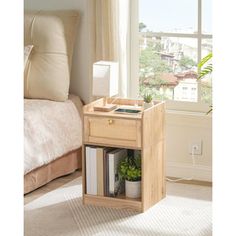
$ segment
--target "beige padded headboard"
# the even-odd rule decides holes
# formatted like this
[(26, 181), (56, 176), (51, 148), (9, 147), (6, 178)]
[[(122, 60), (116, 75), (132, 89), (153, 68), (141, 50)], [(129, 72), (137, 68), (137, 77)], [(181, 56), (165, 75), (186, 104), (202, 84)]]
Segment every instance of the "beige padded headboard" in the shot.
[(29, 59), (28, 67), (25, 71), (24, 80), (24, 97), (29, 98), (46, 99), (58, 101), (64, 101), (68, 99), (69, 86), (70, 82), (70, 74), (75, 37), (77, 29), (79, 15), (77, 11), (69, 10), (63, 11), (26, 11), (24, 19), (24, 45), (33, 45), (34, 47)]

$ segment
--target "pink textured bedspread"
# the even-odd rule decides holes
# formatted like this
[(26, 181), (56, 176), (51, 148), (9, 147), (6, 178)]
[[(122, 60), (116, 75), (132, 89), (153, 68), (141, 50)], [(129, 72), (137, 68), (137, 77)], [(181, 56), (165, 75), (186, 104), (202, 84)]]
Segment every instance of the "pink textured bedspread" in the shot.
[(32, 170), (49, 163), (67, 153), (82, 146), (82, 104), (80, 100), (77, 96), (70, 95), (69, 99), (65, 102), (57, 102), (45, 100), (27, 99), (24, 100), (24, 150), (25, 154), (24, 159), (24, 174), (26, 174)]

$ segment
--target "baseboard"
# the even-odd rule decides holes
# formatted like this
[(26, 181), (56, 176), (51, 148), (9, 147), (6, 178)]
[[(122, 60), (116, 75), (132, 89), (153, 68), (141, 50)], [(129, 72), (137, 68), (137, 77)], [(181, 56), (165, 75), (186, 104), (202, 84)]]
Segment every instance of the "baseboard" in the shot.
[(195, 165), (195, 167), (194, 167), (190, 164), (181, 163), (175, 162), (167, 162), (166, 165), (166, 176), (174, 177), (179, 178), (191, 178), (191, 177), (195, 180), (205, 181), (212, 182), (212, 168), (208, 166), (199, 165)]

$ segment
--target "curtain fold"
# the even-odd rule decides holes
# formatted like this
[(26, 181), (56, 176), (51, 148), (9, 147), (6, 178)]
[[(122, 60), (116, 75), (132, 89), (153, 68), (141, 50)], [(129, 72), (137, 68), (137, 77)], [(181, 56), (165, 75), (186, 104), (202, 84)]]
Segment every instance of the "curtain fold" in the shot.
[(127, 97), (128, 87), (129, 74), (130, 58), (130, 38), (129, 34), (130, 14), (129, 16), (130, 8), (130, 0), (88, 0), (88, 7), (89, 15), (88, 13), (89, 23), (89, 37), (91, 49), (91, 54), (90, 56), (91, 60), (90, 64), (91, 68), (93, 63), (100, 60), (115, 61), (119, 62), (119, 97)]
[(116, 44), (118, 37), (118, 26), (117, 28), (118, 22), (118, 0), (96, 0), (95, 3), (96, 1), (95, 10), (96, 8), (95, 15), (96, 19), (95, 21), (96, 27), (95, 25), (96, 52), (96, 60), (104, 60), (113, 61), (118, 60), (118, 51), (117, 42)]
[(131, 58), (130, 49), (130, 42), (131, 44), (130, 37), (130, 1), (132, 0), (117, 0), (119, 1), (118, 8), (118, 23), (119, 27), (118, 34), (119, 42), (118, 46), (119, 70), (120, 75), (119, 80), (119, 95), (122, 97), (127, 97), (128, 95), (128, 87), (130, 79), (130, 62)]

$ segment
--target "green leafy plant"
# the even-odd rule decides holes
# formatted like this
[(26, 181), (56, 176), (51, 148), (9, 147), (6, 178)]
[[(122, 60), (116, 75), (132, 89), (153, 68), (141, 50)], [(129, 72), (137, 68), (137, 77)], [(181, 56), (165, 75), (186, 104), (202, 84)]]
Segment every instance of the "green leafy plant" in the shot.
[(212, 52), (210, 53), (205, 57), (202, 59), (198, 65), (198, 66), (200, 73), (198, 77), (199, 80), (203, 78), (207, 75), (212, 73), (213, 67), (212, 68), (212, 63), (211, 63), (207, 65), (206, 64), (211, 58), (212, 60)]
[(146, 95), (145, 93), (143, 97), (144, 101), (144, 102), (149, 103), (151, 102), (153, 98), (151, 94), (150, 93), (146, 93)]
[[(211, 60), (213, 55), (211, 51), (208, 55), (203, 58), (202, 59), (198, 65), (198, 71), (200, 71), (198, 78), (198, 80), (200, 80), (204, 78), (206, 76), (212, 73), (213, 70), (212, 63), (209, 63), (208, 65), (209, 60)], [(212, 105), (210, 105), (210, 110), (206, 113), (208, 114), (212, 112)]]
[(140, 181), (141, 179), (141, 157), (139, 156), (135, 158), (136, 157), (132, 157), (128, 156), (124, 159), (126, 160), (121, 161), (118, 168), (119, 176), (122, 178), (120, 179), (131, 181)]

